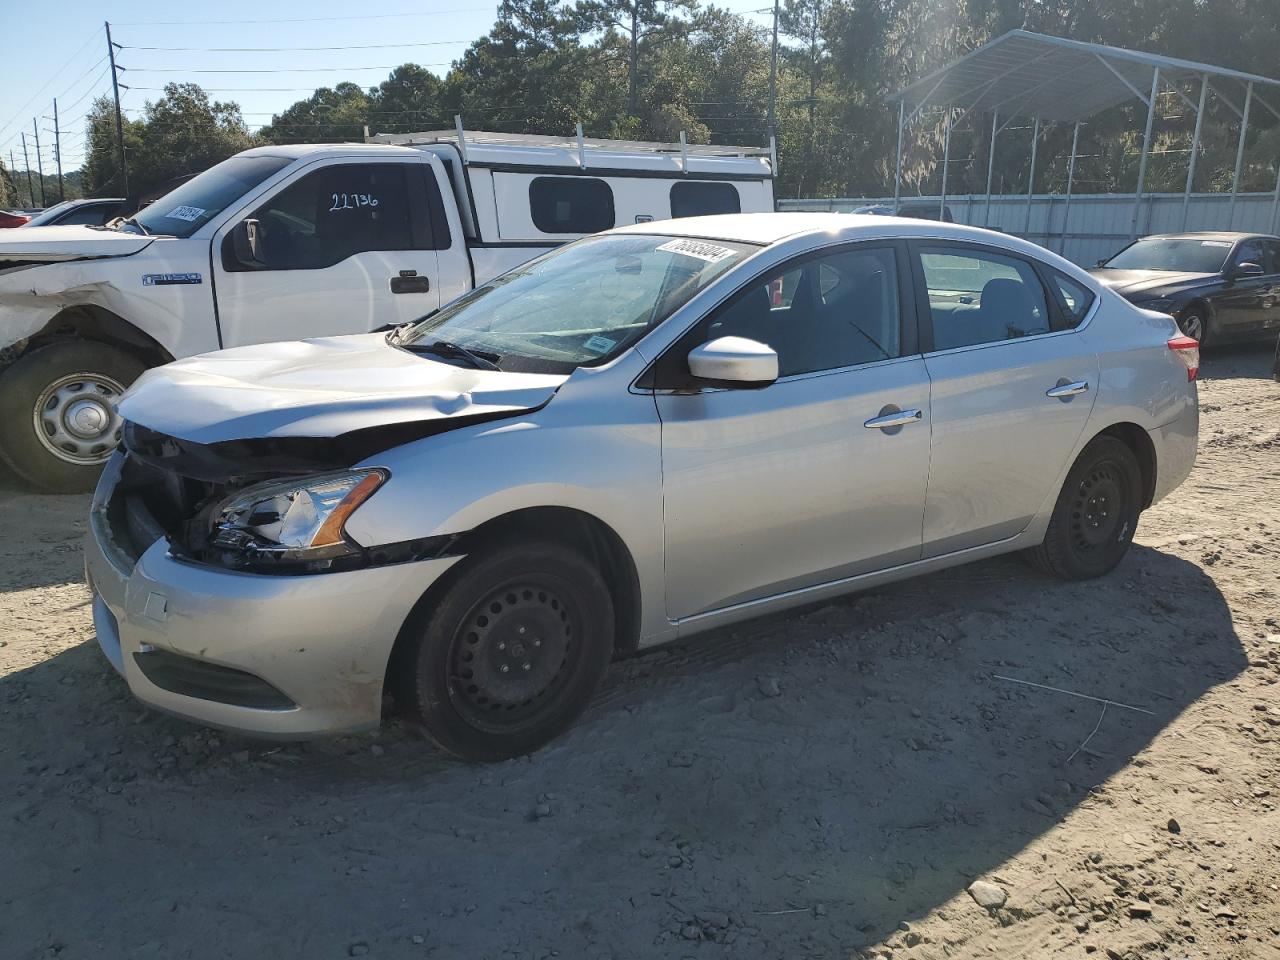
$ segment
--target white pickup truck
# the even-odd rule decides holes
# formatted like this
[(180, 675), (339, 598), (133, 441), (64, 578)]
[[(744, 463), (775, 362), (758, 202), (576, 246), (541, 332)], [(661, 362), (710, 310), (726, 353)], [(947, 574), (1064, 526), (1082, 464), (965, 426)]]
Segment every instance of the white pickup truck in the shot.
[(271, 146), (244, 151), (192, 179), (129, 219), (103, 227), (57, 226), (0, 231), (0, 458), (34, 488), (50, 491), (87, 490), (117, 442), (121, 425), (114, 403), (143, 369), (199, 353), (260, 342), (365, 332), (419, 318), (480, 283), (564, 242), (618, 225), (692, 215), (773, 210), (773, 162), (767, 150), (478, 133), (455, 131), (376, 137), (368, 144)]

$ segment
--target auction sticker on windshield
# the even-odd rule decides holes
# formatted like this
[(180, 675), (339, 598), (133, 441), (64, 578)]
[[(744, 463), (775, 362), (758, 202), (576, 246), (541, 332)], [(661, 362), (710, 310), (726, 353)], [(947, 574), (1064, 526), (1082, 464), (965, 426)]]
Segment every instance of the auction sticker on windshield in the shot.
[(658, 246), (656, 250), (671, 252), (692, 257), (711, 263), (716, 263), (735, 255), (735, 250), (709, 242), (687, 239), (676, 239)]
[(1224, 248), (1232, 246), (1230, 241), (1211, 240), (1206, 240), (1201, 243), (1202, 247), (1222, 247)]
[(173, 219), (178, 219), (189, 222), (193, 222), (197, 220), (206, 213), (206, 209), (187, 205), (183, 205), (175, 208), (167, 213), (165, 216)]

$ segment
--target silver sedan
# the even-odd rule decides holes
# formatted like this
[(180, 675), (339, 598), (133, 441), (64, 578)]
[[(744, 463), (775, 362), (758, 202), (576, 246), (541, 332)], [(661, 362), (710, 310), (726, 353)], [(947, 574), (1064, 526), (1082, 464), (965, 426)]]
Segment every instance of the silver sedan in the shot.
[(755, 616), (1017, 550), (1047, 573), (1072, 580), (1106, 575), (1124, 558), (1142, 511), (1183, 482), (1196, 456), (1198, 347), (1165, 315), (1136, 308), (1054, 253), (1008, 236), (945, 223), (837, 215), (762, 214), (687, 219), (623, 228), (567, 245), (475, 290), (420, 321), (389, 332), (240, 348), (178, 362), (145, 374), (123, 399), (124, 440), (95, 493), (87, 563), (100, 645), (141, 701), (200, 722), (271, 737), (310, 737), (377, 725), (386, 695), (448, 751), (489, 760), (529, 752), (560, 732), (583, 710), (613, 656)]

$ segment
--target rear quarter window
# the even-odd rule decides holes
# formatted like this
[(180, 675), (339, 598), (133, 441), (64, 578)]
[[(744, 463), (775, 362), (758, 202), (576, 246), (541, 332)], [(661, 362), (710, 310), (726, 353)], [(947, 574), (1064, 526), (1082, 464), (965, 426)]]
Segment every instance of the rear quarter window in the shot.
[(1060, 304), (1066, 328), (1071, 329), (1079, 325), (1087, 315), (1096, 297), (1092, 291), (1063, 274), (1056, 271), (1051, 272), (1053, 286), (1060, 299)]

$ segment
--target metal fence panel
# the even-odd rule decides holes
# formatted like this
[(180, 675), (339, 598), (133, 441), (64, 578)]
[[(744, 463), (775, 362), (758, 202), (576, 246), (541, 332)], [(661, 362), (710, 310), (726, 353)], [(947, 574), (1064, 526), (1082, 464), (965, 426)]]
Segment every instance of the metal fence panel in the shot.
[[(986, 222), (986, 194), (947, 196), (947, 204), (955, 222), (987, 227), (1032, 240), (1087, 268), (1129, 243), (1134, 194), (1074, 195), (1068, 209), (1063, 194), (1039, 194), (1032, 199), (1030, 228), (1027, 232), (1027, 195), (1003, 195), (991, 197), (990, 222)], [(1231, 230), (1266, 233), (1275, 232), (1275, 195), (1271, 193), (1240, 193), (1233, 217), (1229, 218), (1231, 198), (1227, 193), (1192, 194), (1186, 208), (1186, 230)], [(1148, 194), (1143, 197), (1138, 220), (1140, 235), (1183, 231), (1184, 195), (1180, 194)], [(778, 210), (847, 212), (866, 204), (893, 204), (893, 197), (881, 198), (844, 198), (825, 200), (778, 200)], [(925, 202), (940, 203), (940, 197), (907, 197), (913, 204)]]

